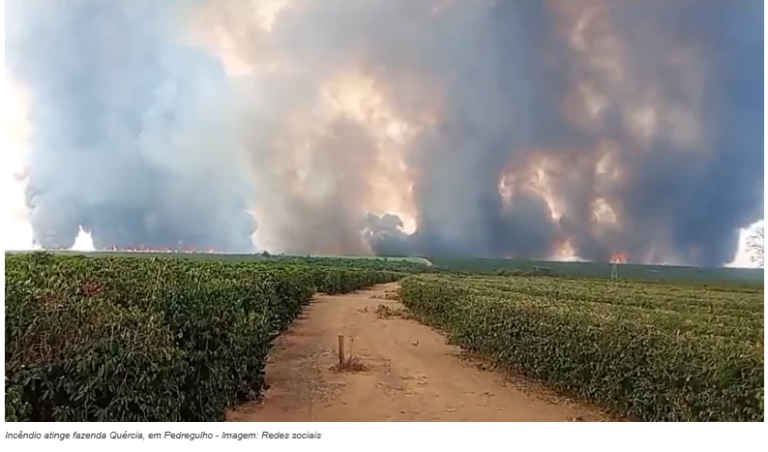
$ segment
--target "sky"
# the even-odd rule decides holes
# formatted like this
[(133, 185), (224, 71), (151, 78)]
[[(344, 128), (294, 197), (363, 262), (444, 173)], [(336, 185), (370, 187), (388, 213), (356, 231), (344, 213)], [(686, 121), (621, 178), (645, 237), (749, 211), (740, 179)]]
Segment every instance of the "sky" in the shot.
[(4, 244), (5, 248), (145, 248), (229, 252), (460, 255), (603, 261), (620, 252), (633, 262), (699, 265), (751, 265), (742, 246), (747, 231), (763, 220), (763, 3), (686, 0), (669, 3), (589, 0), (532, 2), (479, 0), (239, 1), (174, 0), (167, 2), (6, 0), (4, 86)]

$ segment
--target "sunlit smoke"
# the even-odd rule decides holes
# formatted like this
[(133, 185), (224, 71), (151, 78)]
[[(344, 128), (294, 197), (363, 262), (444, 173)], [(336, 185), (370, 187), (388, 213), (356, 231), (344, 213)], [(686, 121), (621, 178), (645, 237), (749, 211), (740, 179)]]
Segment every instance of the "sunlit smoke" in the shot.
[(90, 233), (85, 231), (80, 227), (73, 246), (72, 246), (71, 250), (76, 251), (86, 252), (95, 250), (93, 240)]
[(30, 221), (30, 212), (25, 201), (25, 192), (28, 181), (28, 151), (31, 128), (28, 117), (29, 113), (29, 106), (25, 91), (12, 79), (5, 68), (3, 83), (3, 115), (4, 129), (2, 149), (2, 167), (4, 173), (2, 177), (3, 209), (3, 248), (7, 250), (23, 250), (36, 248), (33, 239), (33, 230)]
[(609, 0), (551, 1), (342, 0), (178, 1), (156, 4), (121, 1), (79, 0), (65, 3), (12, 0), (8, 35), (9, 69), (27, 97), (29, 173), (27, 213), (35, 239), (46, 247), (70, 248), (81, 226), (92, 234), (94, 247), (184, 250), (254, 251), (336, 254), (438, 254), (609, 261), (618, 249), (634, 262), (722, 265), (734, 258), (740, 230), (762, 217), (762, 49), (762, 1), (746, 0), (734, 4), (712, 0), (658, 3), (650, 8)]
[(745, 268), (754, 268), (759, 266), (757, 262), (753, 259), (753, 250), (750, 249), (749, 244), (749, 239), (757, 229), (764, 228), (764, 221), (762, 220), (740, 230), (738, 250), (734, 259), (726, 265), (730, 267)]
[(556, 251), (551, 257), (553, 259), (558, 261), (581, 262), (585, 260), (578, 256), (569, 240), (566, 240), (558, 244)]

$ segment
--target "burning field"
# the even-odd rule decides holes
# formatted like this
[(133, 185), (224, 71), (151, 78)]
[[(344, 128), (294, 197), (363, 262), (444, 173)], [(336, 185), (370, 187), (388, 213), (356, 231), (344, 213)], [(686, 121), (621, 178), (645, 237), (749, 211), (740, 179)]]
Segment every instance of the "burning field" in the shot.
[(14, 131), (13, 164), (14, 220), (20, 225), (6, 241), (20, 248), (121, 250), (125, 249), (334, 254), (447, 255), (721, 266), (735, 259), (740, 231), (763, 217), (763, 1), (697, 0), (658, 2), (647, 8), (628, 1), (588, 0), (528, 2), (505, 0), (316, 1), (306, 0), (132, 2), (89, 0), (54, 2), (7, 0), (6, 87), (16, 98), (6, 129)]
[[(266, 388), (264, 371), (272, 344), (317, 293), (341, 294), (383, 283), (401, 282), (400, 299), (414, 314), (395, 321), (435, 324), (468, 351), (481, 352), (540, 381), (633, 418), (648, 420), (764, 420), (763, 271), (720, 268), (743, 254), (745, 231), (763, 219), (763, 1), (686, 0), (646, 2), (639, 0), (180, 0), (157, 2), (142, 0), (6, 0), (5, 137), (6, 248), (61, 252), (6, 254), (6, 421), (218, 421), (234, 405), (256, 399)], [(315, 312), (313, 321), (326, 336), (311, 335), (313, 347), (345, 330), (384, 336), (385, 350), (405, 351), (406, 360), (386, 359), (389, 381), (426, 356), (427, 341), (399, 345), (379, 329), (347, 324), (332, 326)], [(373, 313), (348, 302), (325, 305), (328, 317), (344, 323)], [(424, 361), (424, 375), (457, 377), (458, 362), (444, 368)], [(442, 392), (439, 403), (459, 391), (475, 395), (475, 379)], [(304, 348), (290, 356), (324, 357)], [(364, 259), (360, 256), (410, 256), (397, 259)], [(440, 348), (441, 360), (454, 357)]]

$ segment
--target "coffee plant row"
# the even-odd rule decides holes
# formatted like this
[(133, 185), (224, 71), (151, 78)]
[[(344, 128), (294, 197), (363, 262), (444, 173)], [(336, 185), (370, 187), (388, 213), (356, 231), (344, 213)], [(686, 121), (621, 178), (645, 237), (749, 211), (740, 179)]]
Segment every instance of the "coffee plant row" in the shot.
[(157, 258), (59, 256), (45, 253), (6, 255), (5, 327), (6, 421), (223, 421), (227, 407), (262, 394), (267, 353), (276, 338), (310, 300), (314, 292), (343, 293), (378, 283), (394, 281), (404, 275), (393, 265), (392, 270), (341, 265), (309, 265), (302, 263), (234, 263)]
[(406, 306), (424, 321), (445, 331), (454, 343), (516, 370), (636, 419), (650, 421), (764, 421), (764, 312), (762, 287), (751, 290), (641, 283), (637, 282), (515, 277), (511, 278), (434, 275), (414, 275), (401, 282), (400, 296)]

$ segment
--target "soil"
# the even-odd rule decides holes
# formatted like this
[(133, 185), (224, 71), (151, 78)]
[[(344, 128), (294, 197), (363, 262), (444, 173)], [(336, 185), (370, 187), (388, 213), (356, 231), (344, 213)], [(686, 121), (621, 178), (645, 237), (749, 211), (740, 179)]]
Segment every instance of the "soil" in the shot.
[[(458, 347), (448, 345), (441, 334), (409, 318), (403, 306), (391, 296), (397, 288), (397, 282), (345, 295), (318, 295), (277, 341), (270, 355), (266, 370), (268, 388), (263, 399), (238, 406), (227, 414), (228, 421), (308, 422), (319, 421), (589, 421), (609, 420), (608, 415), (589, 405), (554, 393), (535, 383), (506, 373), (486, 370), (480, 361), (467, 358)], [(343, 369), (338, 368), (338, 334), (344, 335), (346, 354)]]

